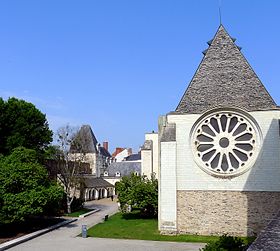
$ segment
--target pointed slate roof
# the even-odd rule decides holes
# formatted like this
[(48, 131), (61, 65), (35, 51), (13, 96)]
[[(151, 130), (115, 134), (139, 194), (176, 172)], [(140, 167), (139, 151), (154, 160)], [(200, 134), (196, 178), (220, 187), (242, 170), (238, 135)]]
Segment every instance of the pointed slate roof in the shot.
[[(97, 153), (97, 147), (96, 149), (97, 143), (98, 143), (94, 134), (90, 126), (88, 125), (83, 125), (78, 132), (75, 138), (77, 141), (79, 145), (79, 148), (85, 153)], [(80, 151), (73, 145), (71, 145), (70, 150), (70, 152), (75, 152)]]
[(214, 39), (208, 42), (209, 46), (195, 74), (174, 113), (202, 113), (212, 108), (221, 107), (238, 107), (248, 111), (265, 110), (269, 110), (278, 108), (276, 104), (263, 85), (245, 58), (240, 51), (241, 48), (235, 45), (235, 39), (231, 38), (223, 26), (221, 24), (214, 38)]

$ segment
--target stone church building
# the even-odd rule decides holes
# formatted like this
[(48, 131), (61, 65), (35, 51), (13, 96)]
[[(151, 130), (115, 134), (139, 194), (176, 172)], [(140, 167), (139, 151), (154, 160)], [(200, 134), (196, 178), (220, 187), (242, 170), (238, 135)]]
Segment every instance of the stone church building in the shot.
[(279, 128), (280, 110), (241, 52), (235, 41), (221, 24), (212, 41), (208, 42), (209, 48), (204, 52), (204, 56), (188, 87), (175, 111), (159, 118), (158, 146), (159, 186), (159, 230), (166, 233), (184, 233), (204, 235), (219, 235), (225, 233), (240, 236), (249, 236), (257, 234), (277, 213), (280, 208), (280, 147)]

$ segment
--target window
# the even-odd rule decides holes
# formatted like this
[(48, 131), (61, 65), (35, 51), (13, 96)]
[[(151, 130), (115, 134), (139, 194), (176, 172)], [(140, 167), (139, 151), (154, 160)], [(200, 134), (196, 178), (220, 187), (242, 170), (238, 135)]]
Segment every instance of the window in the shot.
[(191, 142), (194, 156), (197, 163), (202, 169), (208, 173), (221, 177), (229, 177), (235, 175), (241, 174), (248, 170), (254, 163), (257, 157), (260, 148), (261, 138), (261, 133), (257, 123), (250, 115), (239, 109), (227, 109), (229, 110), (215, 109), (201, 116), (195, 124), (191, 133)]

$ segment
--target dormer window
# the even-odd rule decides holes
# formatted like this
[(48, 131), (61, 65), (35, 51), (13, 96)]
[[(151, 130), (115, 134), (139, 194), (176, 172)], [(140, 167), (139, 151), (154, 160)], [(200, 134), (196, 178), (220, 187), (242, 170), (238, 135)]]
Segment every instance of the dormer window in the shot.
[(116, 172), (115, 175), (116, 177), (120, 177), (120, 172)]
[(104, 174), (104, 176), (108, 176), (108, 171), (105, 171)]

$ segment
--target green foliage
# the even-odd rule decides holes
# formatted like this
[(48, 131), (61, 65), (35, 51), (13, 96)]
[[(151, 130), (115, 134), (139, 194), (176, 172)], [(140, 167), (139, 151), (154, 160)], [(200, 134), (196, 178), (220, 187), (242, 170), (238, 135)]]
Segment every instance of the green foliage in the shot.
[(23, 100), (19, 100), (15, 98), (10, 98), (5, 102), (1, 97), (0, 100), (0, 153), (7, 155), (11, 153), (13, 149), (17, 147), (22, 146), (27, 148), (36, 150), (38, 153), (42, 153), (45, 148), (52, 140), (52, 133), (49, 129), (48, 124), (46, 120), (46, 116), (39, 111), (34, 105)]
[(35, 150), (31, 150), (22, 147), (18, 147), (8, 156), (0, 158), (0, 223), (4, 224), (16, 222), (25, 220), (27, 217), (48, 213), (48, 209), (52, 208), (62, 199), (63, 193), (63, 189), (59, 186), (48, 179), (48, 175), (46, 169), (37, 161), (37, 154)]
[(127, 211), (127, 207), (129, 206), (133, 208), (139, 208), (143, 216), (148, 216), (148, 217), (157, 215), (158, 207), (158, 184), (157, 180), (153, 177), (150, 181), (146, 176), (138, 176), (134, 174), (127, 177), (123, 177), (119, 183), (118, 181), (115, 185), (119, 200), (122, 211), (125, 212)]
[(241, 238), (237, 237), (227, 236), (229, 235), (223, 235), (217, 241), (208, 243), (205, 247), (200, 250), (203, 251), (242, 251), (246, 250), (246, 247), (244, 243)]

